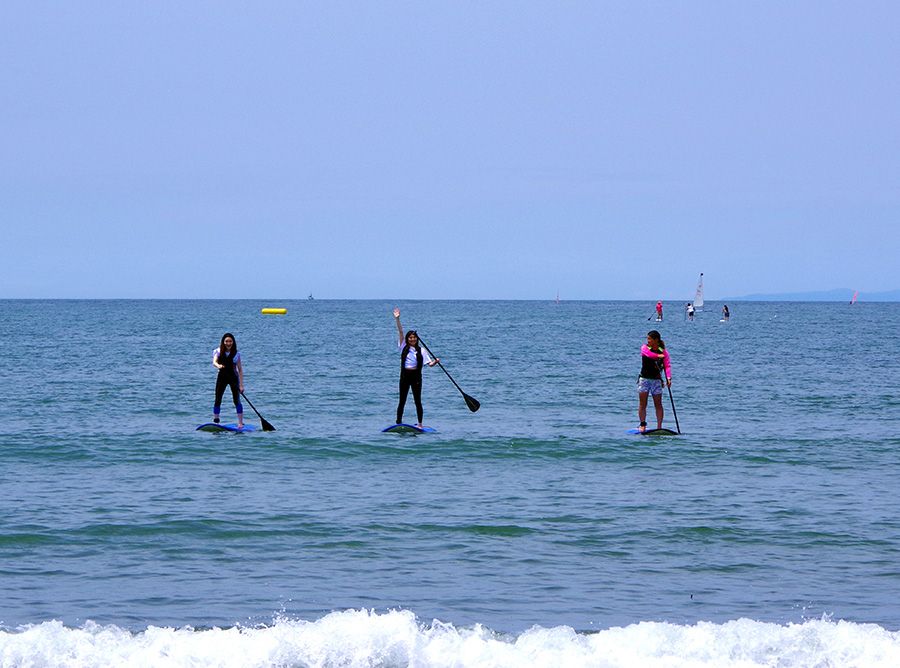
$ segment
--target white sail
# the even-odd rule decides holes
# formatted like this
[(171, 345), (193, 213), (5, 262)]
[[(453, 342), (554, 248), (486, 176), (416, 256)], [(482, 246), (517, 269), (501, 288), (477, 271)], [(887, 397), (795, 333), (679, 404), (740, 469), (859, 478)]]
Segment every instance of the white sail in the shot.
[(695, 299), (694, 297), (693, 305), (695, 309), (701, 309), (704, 303), (703, 290), (703, 273), (701, 272), (696, 290)]

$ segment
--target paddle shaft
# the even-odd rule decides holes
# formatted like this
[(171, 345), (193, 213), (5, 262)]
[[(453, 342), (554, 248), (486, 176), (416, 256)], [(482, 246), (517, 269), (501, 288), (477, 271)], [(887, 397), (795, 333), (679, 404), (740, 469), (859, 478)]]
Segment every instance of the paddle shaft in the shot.
[(440, 367), (448, 377), (461, 394), (465, 394), (458, 384), (456, 382), (434, 354), (432, 352), (419, 336), (419, 341), (426, 350), (435, 360)]
[(670, 386), (667, 380), (663, 366), (659, 363), (661, 381), (666, 384), (668, 391), (669, 396), (674, 418), (676, 423), (676, 428), (679, 435), (681, 434), (673, 397), (672, 391)]
[(261, 421), (263, 431), (275, 431), (275, 427), (265, 419), (259, 412), (252, 403), (246, 396), (243, 391), (240, 391), (241, 396), (245, 399), (252, 409), (257, 415)]
[(671, 387), (667, 385), (668, 392), (670, 397), (670, 401), (672, 408), (673, 414), (676, 424), (676, 428), (679, 435), (681, 434), (673, 397), (671, 390)]
[(419, 342), (438, 364), (464, 398), (468, 406), (472, 412), (477, 411), (480, 406), (479, 402), (465, 393), (462, 389), (449, 373), (443, 366), (437, 357), (430, 350), (423, 340), (419, 336)]

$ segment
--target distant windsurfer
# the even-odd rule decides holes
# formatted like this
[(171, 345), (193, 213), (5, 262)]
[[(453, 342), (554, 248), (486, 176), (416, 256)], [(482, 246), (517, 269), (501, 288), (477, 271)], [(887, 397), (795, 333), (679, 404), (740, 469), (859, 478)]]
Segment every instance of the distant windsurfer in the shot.
[(657, 430), (662, 428), (664, 413), (662, 398), (663, 374), (664, 370), (666, 386), (671, 388), (671, 370), (669, 354), (659, 332), (652, 329), (647, 335), (647, 342), (641, 348), (641, 357), (642, 363), (641, 370), (638, 380), (639, 402), (639, 432), (644, 433), (647, 429), (646, 415), (647, 411), (648, 396), (652, 394), (657, 421)]
[(418, 420), (417, 426), (423, 429), (423, 406), (421, 401), (422, 381), (422, 368), (424, 363), (433, 368), (440, 359), (432, 359), (428, 352), (421, 347), (416, 330), (411, 330), (404, 335), (400, 320), (400, 308), (394, 308), (393, 313), (398, 333), (398, 345), (401, 355), (401, 367), (399, 389), (399, 401), (396, 416), (396, 423), (401, 425), (404, 410), (409, 390), (412, 389)]

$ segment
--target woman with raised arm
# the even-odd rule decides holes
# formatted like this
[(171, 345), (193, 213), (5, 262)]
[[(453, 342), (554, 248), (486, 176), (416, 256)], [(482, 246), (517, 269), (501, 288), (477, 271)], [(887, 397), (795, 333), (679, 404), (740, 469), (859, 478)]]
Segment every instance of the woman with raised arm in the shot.
[(401, 425), (404, 410), (409, 390), (412, 389), (418, 420), (417, 427), (423, 428), (423, 408), (421, 399), (422, 385), (422, 368), (425, 363), (432, 368), (438, 363), (439, 359), (432, 359), (428, 352), (421, 347), (416, 330), (404, 333), (400, 320), (400, 308), (394, 308), (393, 313), (398, 334), (398, 346), (401, 356), (399, 391), (399, 400), (396, 417), (396, 423)]

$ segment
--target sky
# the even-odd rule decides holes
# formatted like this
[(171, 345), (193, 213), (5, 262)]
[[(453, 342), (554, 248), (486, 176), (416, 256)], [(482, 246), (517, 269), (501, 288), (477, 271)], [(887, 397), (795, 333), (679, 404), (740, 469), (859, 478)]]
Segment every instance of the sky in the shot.
[(707, 300), (748, 294), (850, 288), (865, 291), (897, 290), (900, 241), (900, 2), (780, 2), (380, 1), (376, 2), (92, 1), (5, 0), (0, 15), (0, 298), (280, 298), (453, 299), (691, 299), (700, 272), (704, 272)]

